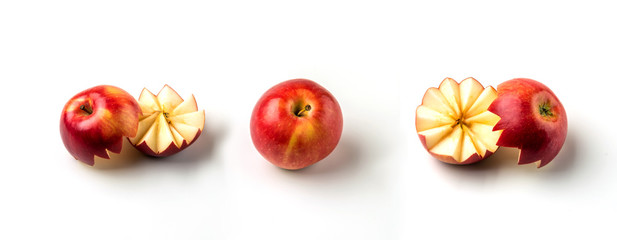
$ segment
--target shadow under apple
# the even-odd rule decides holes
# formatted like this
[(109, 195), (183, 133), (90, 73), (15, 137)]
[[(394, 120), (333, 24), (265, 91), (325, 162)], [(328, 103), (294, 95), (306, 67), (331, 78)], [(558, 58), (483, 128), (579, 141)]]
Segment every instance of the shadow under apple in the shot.
[[(123, 139), (123, 144), (121, 152), (119, 153), (108, 152), (110, 158), (106, 159), (95, 156), (95, 165), (91, 167), (99, 170), (106, 170), (104, 171), (123, 169), (132, 167), (138, 165), (142, 160), (148, 158), (140, 152), (135, 148), (132, 145), (127, 139)], [(86, 166), (90, 167), (89, 165), (83, 164)]]
[(205, 159), (210, 159), (217, 145), (225, 135), (227, 129), (226, 125), (220, 124), (211, 124), (207, 117), (204, 130), (194, 143), (180, 152), (171, 156), (165, 157), (155, 157), (146, 155), (137, 150), (126, 138), (123, 142), (123, 148), (120, 154), (110, 153), (110, 159), (106, 159), (98, 158), (94, 168), (105, 171), (126, 169), (150, 163), (169, 165), (188, 165), (192, 168), (198, 163)]
[(214, 124), (208, 117), (205, 122), (204, 130), (194, 143), (178, 153), (171, 156), (159, 158), (160, 157), (149, 157), (149, 159), (155, 162), (160, 162), (164, 164), (178, 164), (189, 165), (196, 164), (207, 159), (211, 159), (211, 157), (218, 144), (226, 134), (227, 126), (223, 124)]
[(199, 175), (202, 169), (200, 166), (206, 163), (216, 151), (217, 145), (226, 134), (227, 129), (227, 125), (219, 124), (211, 124), (206, 118), (206, 123), (203, 134), (190, 146), (180, 152), (171, 156), (159, 158), (146, 155), (142, 153), (130, 144), (123, 146), (128, 148), (125, 157), (128, 160), (133, 160), (134, 164), (118, 168), (113, 168), (113, 171), (92, 171), (107, 180), (105, 182), (112, 184), (115, 188), (121, 185), (126, 190), (131, 190), (137, 188), (143, 188), (161, 183), (166, 181), (185, 180)]
[(297, 170), (281, 170), (287, 171), (293, 174), (304, 175), (318, 175), (353, 171), (358, 168), (361, 163), (359, 157), (362, 153), (357, 143), (351, 137), (343, 136), (332, 153), (324, 159), (306, 168)]
[(492, 171), (496, 168), (500, 168), (505, 167), (509, 165), (516, 166), (516, 162), (518, 158), (519, 150), (514, 148), (499, 148), (495, 153), (486, 159), (482, 160), (478, 162), (466, 165), (458, 165), (445, 163), (440, 161), (436, 161), (441, 167), (447, 171), (458, 171), (466, 173), (472, 172), (477, 173), (481, 173), (487, 171)]
[(569, 171), (575, 169), (576, 160), (578, 158), (577, 154), (578, 150), (577, 137), (577, 132), (573, 131), (569, 131), (564, 144), (560, 151), (554, 160), (549, 163), (549, 164), (545, 166), (547, 172), (556, 173), (564, 173)]
[(576, 134), (570, 132), (560, 152), (554, 160), (542, 168), (538, 169), (534, 163), (523, 165), (518, 165), (518, 159), (520, 150), (516, 148), (500, 147), (493, 155), (488, 158), (476, 163), (468, 165), (454, 165), (436, 161), (439, 169), (445, 171), (444, 175), (452, 177), (454, 181), (468, 180), (472, 181), (483, 182), (488, 179), (495, 178), (502, 170), (513, 171), (535, 172), (539, 174), (547, 173), (564, 173), (574, 169), (577, 149), (576, 138)]
[(516, 166), (516, 161), (518, 154), (518, 149), (500, 148), (490, 157), (481, 161), (467, 165), (457, 165), (445, 163), (437, 160), (429, 156), (427, 157), (427, 161), (433, 161), (437, 169), (443, 172), (441, 175), (448, 179), (458, 183), (469, 181), (479, 183), (489, 182), (490, 180), (495, 178), (498, 174), (497, 169), (506, 167), (506, 165)]

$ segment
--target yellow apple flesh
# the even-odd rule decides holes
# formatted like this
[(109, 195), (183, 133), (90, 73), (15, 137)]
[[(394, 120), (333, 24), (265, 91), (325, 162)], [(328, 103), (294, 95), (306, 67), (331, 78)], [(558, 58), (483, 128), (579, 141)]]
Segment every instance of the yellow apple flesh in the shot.
[(199, 111), (197, 105), (196, 101), (193, 95), (187, 100), (184, 100), (170, 87), (166, 84), (161, 91), (156, 95), (144, 88), (141, 93), (138, 102), (142, 112), (142, 116), (140, 117), (138, 130), (136, 136), (128, 140), (138, 149), (148, 155), (160, 157), (172, 155), (191, 145), (199, 136), (203, 130), (205, 122), (205, 114), (203, 110)]
[(493, 128), (500, 118), (487, 110), (490, 105), (497, 97), (497, 92), (493, 87), (489, 86), (485, 88), (476, 80), (472, 78), (465, 79), (460, 84), (450, 78), (445, 78), (438, 88), (429, 88), (423, 98), (422, 103), (416, 110), (416, 129), (423, 145), (431, 155), (441, 161), (452, 164), (470, 164), (486, 158), (496, 151), (498, 147), (496, 144), (502, 131), (493, 131)]

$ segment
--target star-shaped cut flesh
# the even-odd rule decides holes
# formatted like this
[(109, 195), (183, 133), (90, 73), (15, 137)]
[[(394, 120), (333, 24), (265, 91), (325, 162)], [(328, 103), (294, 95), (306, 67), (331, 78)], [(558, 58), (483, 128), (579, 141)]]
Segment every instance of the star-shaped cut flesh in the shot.
[(445, 78), (438, 88), (429, 88), (423, 97), (422, 104), (416, 109), (416, 129), (422, 143), (431, 155), (442, 161), (453, 164), (469, 164), (486, 158), (496, 151), (498, 147), (496, 144), (502, 131), (493, 131), (493, 128), (500, 118), (487, 110), (490, 105), (497, 97), (497, 92), (493, 87), (489, 86), (485, 88), (474, 78), (468, 78), (459, 83), (450, 78)]
[(142, 111), (136, 136), (129, 139), (131, 143), (144, 153), (154, 156), (167, 156), (176, 153), (192, 144), (199, 136), (203, 130), (205, 122), (205, 114), (203, 110), (199, 111), (193, 94), (188, 100), (184, 100), (170, 87), (166, 84), (161, 91), (156, 95), (144, 88), (141, 93), (138, 102)]

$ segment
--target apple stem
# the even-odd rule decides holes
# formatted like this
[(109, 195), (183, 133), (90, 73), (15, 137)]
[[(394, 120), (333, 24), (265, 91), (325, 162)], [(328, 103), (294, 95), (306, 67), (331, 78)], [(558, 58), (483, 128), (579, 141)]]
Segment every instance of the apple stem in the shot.
[(307, 105), (303, 108), (305, 109), (303, 109), (297, 113), (297, 116), (303, 116), (303, 113), (306, 112), (310, 111), (313, 108), (309, 105)]
[(81, 105), (79, 108), (89, 114), (89, 115), (92, 114), (92, 110), (84, 105)]

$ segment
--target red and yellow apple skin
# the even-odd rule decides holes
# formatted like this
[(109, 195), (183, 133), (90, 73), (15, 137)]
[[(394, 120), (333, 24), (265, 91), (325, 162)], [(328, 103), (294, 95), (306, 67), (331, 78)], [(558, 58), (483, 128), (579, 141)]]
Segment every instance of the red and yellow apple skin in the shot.
[(520, 148), (518, 164), (526, 164), (539, 161), (537, 164), (538, 168), (546, 165), (554, 159), (564, 144), (567, 133), (567, 119), (565, 109), (554, 93), (545, 85), (535, 80), (523, 78), (516, 78), (500, 84), (497, 88), (498, 96), (488, 109), (500, 117), (500, 121), (495, 125), (494, 130), (504, 130), (497, 143), (498, 146)]
[(329, 91), (315, 82), (305, 79), (294, 79), (277, 84), (263, 94), (254, 107), (250, 123), (251, 137), (256, 148), (264, 158), (276, 166), (285, 169), (293, 170), (305, 168), (327, 157), (336, 147), (342, 134), (343, 120), (341, 109), (337, 101)]
[(87, 89), (77, 94), (66, 103), (62, 112), (60, 122), (60, 131), (63, 142), (66, 148), (74, 158), (91, 166), (95, 165), (95, 156), (105, 159), (109, 159), (108, 151), (115, 153), (120, 153), (122, 146), (122, 142), (125, 137), (133, 137), (137, 132), (140, 109), (138, 104), (134, 98), (127, 92), (117, 87), (106, 85), (102, 85)]

